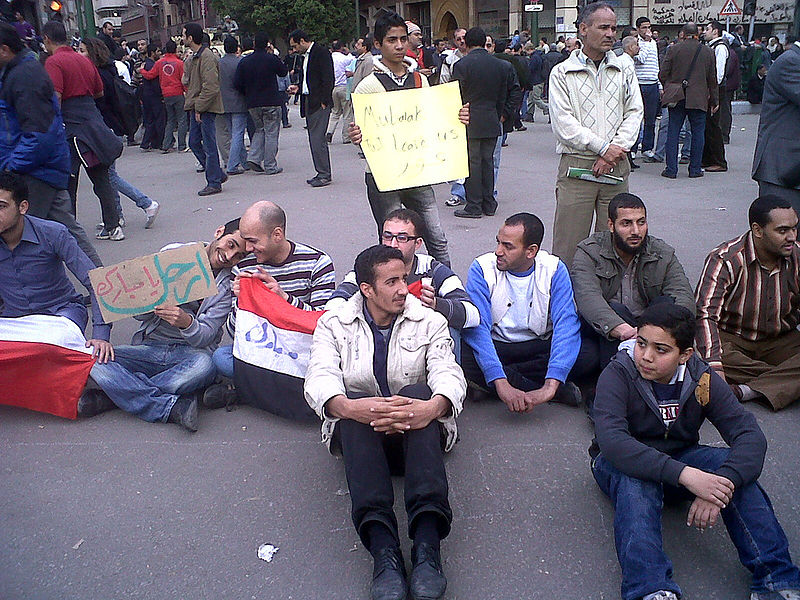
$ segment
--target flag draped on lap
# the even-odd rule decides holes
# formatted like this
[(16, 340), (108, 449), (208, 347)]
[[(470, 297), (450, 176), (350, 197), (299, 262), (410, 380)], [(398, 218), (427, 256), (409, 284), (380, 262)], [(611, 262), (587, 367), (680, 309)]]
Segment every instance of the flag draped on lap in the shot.
[(302, 387), (308, 364), (314, 329), (323, 311), (305, 311), (293, 306), (271, 291), (259, 280), (251, 278), (241, 278), (233, 349), (234, 359), (234, 379), (238, 396), (247, 403), (279, 415), (294, 419), (317, 419), (303, 398)]
[(43, 412), (70, 419), (77, 418), (77, 405), (93, 364), (92, 349), (85, 347), (86, 340), (79, 328), (74, 322), (65, 317), (46, 315), (33, 315), (19, 318), (0, 318), (0, 403)]

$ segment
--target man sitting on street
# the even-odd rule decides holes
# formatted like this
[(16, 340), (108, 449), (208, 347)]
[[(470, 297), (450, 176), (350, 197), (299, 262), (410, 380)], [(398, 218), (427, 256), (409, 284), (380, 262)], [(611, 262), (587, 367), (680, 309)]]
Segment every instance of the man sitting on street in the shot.
[[(252, 277), (261, 281), (265, 286), (296, 308), (311, 311), (322, 310), (335, 288), (335, 274), (333, 262), (326, 253), (304, 244), (288, 240), (286, 236), (286, 215), (281, 207), (271, 201), (260, 201), (247, 208), (241, 219), (240, 230), (248, 252), (252, 253), (234, 269), (233, 294), (238, 298), (240, 277)], [(269, 371), (253, 366), (245, 366), (237, 372), (238, 400), (264, 410), (294, 418), (314, 417), (302, 399), (302, 382), (298, 388), (297, 379), (278, 372)], [(212, 409), (230, 405), (237, 400), (237, 392), (228, 381), (208, 387), (203, 399), (203, 406)], [(214, 362), (220, 375), (231, 380), (234, 376), (233, 346), (222, 346), (214, 354)], [(235, 299), (227, 324), (230, 335), (234, 336), (238, 305)]]
[[(381, 240), (384, 245), (397, 248), (402, 252), (408, 275), (407, 283), (410, 289), (416, 285), (420, 286), (418, 296), (423, 305), (439, 312), (447, 319), (455, 345), (456, 359), (460, 359), (460, 332), (462, 328), (474, 327), (479, 324), (480, 316), (477, 308), (473, 303), (457, 275), (447, 266), (428, 255), (416, 252), (421, 248), (424, 224), (418, 213), (409, 209), (398, 209), (389, 214), (383, 224)], [(342, 304), (359, 291), (354, 270), (347, 274), (326, 305), (326, 309), (332, 309)]]
[(63, 224), (27, 215), (29, 205), (27, 185), (21, 175), (0, 171), (0, 301), (0, 317), (13, 318), (34, 315), (49, 315), (67, 318), (83, 332), (89, 318), (83, 301), (64, 271), (64, 264), (89, 292), (92, 308), (93, 336), (86, 343), (87, 348), (92, 347), (94, 355), (100, 364), (114, 355), (109, 339), (111, 326), (104, 323), (88, 274), (95, 266)]
[[(332, 451), (342, 453), (352, 505), (352, 520), (363, 543), (375, 559), (371, 594), (373, 600), (405, 600), (409, 587), (411, 598), (439, 599), (447, 587), (440, 560), (440, 542), (450, 531), (452, 516), (442, 450), (449, 451), (457, 439), (456, 418), (461, 411), (466, 390), (463, 374), (454, 357), (446, 320), (440, 313), (425, 309), (419, 300), (408, 293), (406, 264), (400, 249), (379, 245), (361, 252), (354, 263), (360, 293), (321, 317), (316, 325), (304, 390), (306, 400), (323, 421), (323, 439)], [(392, 474), (404, 474), (409, 537), (413, 540), (412, 557), (413, 570), (407, 583), (393, 503)]]
[(641, 199), (633, 194), (621, 193), (612, 199), (608, 207), (608, 231), (594, 233), (578, 245), (573, 261), (571, 273), (577, 307), (582, 320), (582, 343), (588, 355), (596, 358), (595, 373), (599, 375), (617, 351), (619, 343), (636, 337), (636, 321), (646, 307), (658, 301), (674, 302), (694, 312), (695, 306), (693, 291), (673, 248), (661, 240), (649, 235), (646, 208)]
[(480, 325), (462, 332), (462, 367), (472, 388), (498, 396), (512, 412), (531, 412), (536, 405), (552, 401), (578, 406), (581, 400), (580, 390), (569, 379), (571, 371), (574, 378), (582, 378), (585, 360), (578, 357), (581, 349), (580, 325), (574, 302), (572, 286), (566, 266), (555, 256), (540, 249), (545, 227), (538, 217), (529, 213), (518, 213), (508, 218), (498, 233), (496, 251), (476, 258), (469, 269), (466, 289), (481, 314)]
[[(775, 516), (770, 500), (757, 480), (763, 467), (767, 443), (755, 417), (738, 403), (723, 380), (692, 352), (696, 323), (692, 312), (676, 304), (660, 303), (647, 307), (640, 317), (636, 341), (618, 353), (600, 377), (594, 409), (595, 441), (590, 449), (592, 473), (599, 487), (610, 499), (614, 507), (614, 536), (622, 574), (621, 596), (623, 600), (679, 600), (682, 591), (672, 577), (672, 563), (663, 550), (661, 519), (664, 504), (691, 500), (685, 525), (701, 530), (714, 526), (721, 515), (743, 565), (752, 573), (750, 600), (797, 600), (800, 596), (800, 572), (790, 558), (787, 538)], [(717, 429), (730, 448), (699, 445), (701, 427), (707, 418)], [(704, 549), (721, 557), (722, 547)]]
[[(94, 366), (89, 376), (100, 389), (88, 385), (78, 408), (79, 416), (89, 417), (116, 406), (146, 421), (176, 423), (191, 431), (197, 431), (197, 400), (194, 393), (212, 383), (216, 373), (211, 356), (223, 334), (223, 327), (231, 309), (231, 270), (246, 254), (244, 241), (239, 232), (239, 220), (236, 219), (217, 229), (211, 242), (205, 246), (218, 291), (214, 296), (176, 306), (164, 305), (157, 307), (153, 312), (133, 317), (142, 322), (130, 345), (115, 347), (112, 361)], [(166, 246), (162, 251), (179, 245)]]
[(800, 247), (796, 244), (798, 217), (790, 201), (767, 195), (754, 200), (749, 209), (750, 231), (715, 248), (707, 257), (696, 292), (698, 329), (696, 345), (699, 353), (730, 385), (737, 398), (742, 401), (765, 400), (775, 411), (784, 408), (800, 397), (800, 333), (797, 329), (800, 318)]

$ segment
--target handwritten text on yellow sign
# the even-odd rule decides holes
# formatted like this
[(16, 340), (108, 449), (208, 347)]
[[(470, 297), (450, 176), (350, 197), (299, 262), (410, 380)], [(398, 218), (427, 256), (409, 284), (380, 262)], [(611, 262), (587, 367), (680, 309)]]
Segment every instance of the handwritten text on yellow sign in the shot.
[(355, 119), (362, 132), (362, 148), (379, 190), (388, 191), (444, 182), (468, 176), (466, 128), (458, 119), (458, 112), (462, 105), (458, 82), (433, 87), (402, 90), (385, 93), (352, 95)]

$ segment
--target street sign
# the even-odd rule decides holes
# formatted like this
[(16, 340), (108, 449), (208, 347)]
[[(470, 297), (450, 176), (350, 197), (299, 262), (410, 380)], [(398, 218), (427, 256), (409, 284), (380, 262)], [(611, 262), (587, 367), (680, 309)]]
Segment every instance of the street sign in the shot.
[(742, 14), (741, 10), (734, 0), (726, 0), (725, 4), (719, 14), (720, 17), (727, 16), (727, 17), (734, 16), (738, 16)]
[(543, 11), (543, 5), (540, 3), (535, 3), (531, 4), (526, 4), (524, 8), (525, 13), (526, 12), (538, 12)]

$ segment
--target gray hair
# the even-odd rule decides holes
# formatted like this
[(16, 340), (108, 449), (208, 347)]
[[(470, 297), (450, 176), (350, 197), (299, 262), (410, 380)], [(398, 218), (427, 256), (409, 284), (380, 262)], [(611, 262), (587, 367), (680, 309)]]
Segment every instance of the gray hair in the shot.
[(575, 25), (579, 25), (582, 23), (590, 24), (595, 13), (600, 10), (605, 9), (615, 12), (613, 7), (606, 2), (600, 1), (587, 4), (579, 14)]
[(627, 50), (632, 46), (637, 43), (638, 43), (638, 38), (634, 36), (628, 36), (622, 39), (622, 44), (623, 50)]

